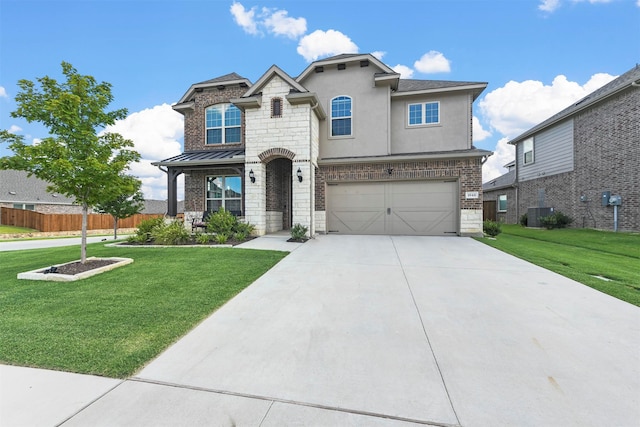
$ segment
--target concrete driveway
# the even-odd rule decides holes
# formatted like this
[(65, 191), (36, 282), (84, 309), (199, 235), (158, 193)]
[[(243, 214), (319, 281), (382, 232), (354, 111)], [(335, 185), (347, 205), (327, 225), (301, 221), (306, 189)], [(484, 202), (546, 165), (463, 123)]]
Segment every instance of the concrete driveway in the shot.
[(407, 426), (412, 425), (471, 426), (638, 426), (640, 419), (640, 309), (467, 238), (407, 237), (330, 235), (307, 242), (129, 380), (105, 386), (114, 388), (96, 393), (96, 400), (66, 421), (63, 426), (166, 425), (265, 426)]

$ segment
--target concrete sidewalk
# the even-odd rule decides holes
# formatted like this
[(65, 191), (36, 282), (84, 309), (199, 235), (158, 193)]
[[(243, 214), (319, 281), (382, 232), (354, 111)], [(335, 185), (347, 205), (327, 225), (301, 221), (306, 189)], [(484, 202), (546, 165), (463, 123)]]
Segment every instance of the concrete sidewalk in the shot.
[[(467, 238), (406, 237), (333, 235), (320, 237), (305, 243), (129, 380), (122, 381), (91, 377), (96, 391), (86, 393), (89, 403), (80, 402), (63, 417), (50, 417), (49, 423), (28, 425), (55, 425), (71, 417), (63, 426), (105, 425), (216, 425), (225, 426), (338, 425), (407, 426), (411, 425), (480, 426), (637, 426), (640, 419), (640, 309)], [(5, 371), (24, 368), (0, 367), (0, 425), (13, 425), (21, 413), (33, 412), (33, 402), (14, 399), (14, 387), (5, 387)], [(59, 395), (67, 394), (65, 383), (60, 382)]]

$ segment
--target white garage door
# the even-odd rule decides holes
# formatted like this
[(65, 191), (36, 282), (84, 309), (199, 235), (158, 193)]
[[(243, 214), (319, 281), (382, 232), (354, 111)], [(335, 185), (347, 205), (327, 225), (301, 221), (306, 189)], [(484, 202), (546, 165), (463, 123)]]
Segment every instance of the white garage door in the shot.
[(329, 232), (348, 234), (432, 235), (455, 235), (458, 231), (458, 181), (401, 181), (399, 182), (380, 182), (329, 184), (327, 188), (327, 223)]

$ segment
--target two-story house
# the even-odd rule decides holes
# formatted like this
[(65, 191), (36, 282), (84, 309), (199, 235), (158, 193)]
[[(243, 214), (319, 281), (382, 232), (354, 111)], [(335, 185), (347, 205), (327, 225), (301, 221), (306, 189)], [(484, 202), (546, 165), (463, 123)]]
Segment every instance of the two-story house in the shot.
[(552, 208), (574, 218), (573, 226), (622, 231), (640, 231), (640, 67), (637, 66), (509, 142), (516, 146), (516, 207), (518, 216), (528, 212), (529, 208)]
[(176, 197), (176, 176), (185, 173), (185, 218), (224, 207), (255, 225), (257, 235), (290, 228), (298, 223), (308, 227), (310, 235), (318, 233), (431, 235), (482, 235), (482, 162), (491, 153), (472, 146), (472, 104), (485, 88), (487, 83), (403, 79), (389, 67), (370, 54), (347, 54), (316, 61), (295, 78), (274, 65), (253, 84), (235, 73), (193, 85), (173, 108), (185, 116), (185, 150), (181, 155), (154, 163), (168, 173), (170, 216)]

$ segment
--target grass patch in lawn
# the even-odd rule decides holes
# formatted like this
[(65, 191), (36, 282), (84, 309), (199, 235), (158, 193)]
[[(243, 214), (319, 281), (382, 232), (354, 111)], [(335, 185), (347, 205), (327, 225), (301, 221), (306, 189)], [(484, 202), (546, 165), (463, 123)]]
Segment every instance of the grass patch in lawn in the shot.
[(0, 225), (0, 234), (18, 234), (29, 233), (38, 232), (38, 230), (28, 228), (20, 227), (5, 225)]
[[(640, 307), (640, 234), (617, 233), (587, 229), (557, 229), (553, 230), (525, 228), (518, 225), (502, 225), (502, 233), (494, 240), (482, 238), (477, 239), (486, 244), (577, 281), (605, 293)], [(599, 276), (610, 280), (605, 280), (594, 276)]]
[(0, 363), (43, 368), (121, 378), (128, 377), (268, 270), (285, 256), (284, 252), (221, 248), (108, 248), (99, 243), (88, 245), (88, 255), (99, 257), (116, 256), (134, 258), (134, 263), (84, 280), (73, 282), (57, 282), (17, 280), (18, 273), (78, 259), (78, 246), (10, 252), (0, 252), (0, 302)]

